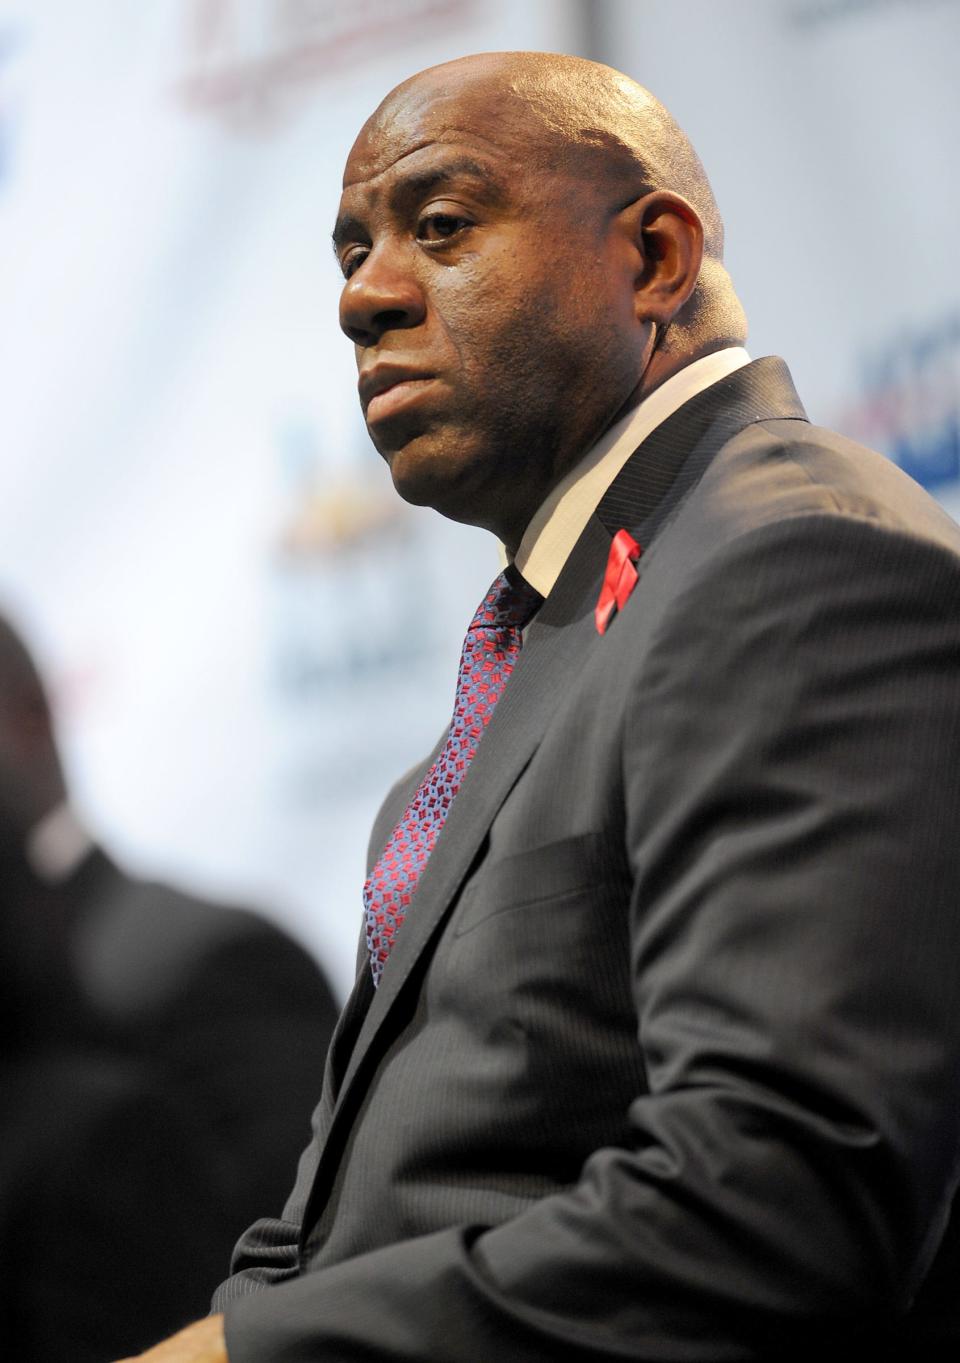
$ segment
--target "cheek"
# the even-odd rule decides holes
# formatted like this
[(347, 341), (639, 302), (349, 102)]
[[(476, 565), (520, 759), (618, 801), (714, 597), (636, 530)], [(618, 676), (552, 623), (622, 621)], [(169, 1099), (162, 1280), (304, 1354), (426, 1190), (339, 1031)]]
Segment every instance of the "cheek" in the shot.
[(502, 362), (510, 373), (526, 371), (539, 376), (542, 383), (549, 386), (552, 399), (562, 394), (569, 398), (601, 388), (610, 380), (609, 365), (618, 348), (616, 328), (602, 291), (594, 281), (572, 276), (561, 278), (551, 271), (542, 277), (535, 294), (518, 297), (511, 301), (509, 326), (500, 331), (499, 342)]
[(511, 412), (514, 420), (543, 415), (562, 393), (567, 404), (608, 404), (602, 395), (633, 383), (629, 371), (629, 341), (606, 266), (596, 249), (573, 251), (569, 242), (542, 237), (536, 253), (510, 246), (462, 260), (434, 280), (435, 315), (464, 384), (460, 397), (464, 403), (488, 400), (495, 393), (501, 418)]
[(502, 261), (485, 259), (463, 268), (461, 277), (436, 291), (437, 309), (451, 343), (463, 359), (465, 366), (503, 369), (524, 356), (539, 357), (540, 352), (549, 352), (559, 335), (576, 332), (576, 316), (580, 308), (580, 300), (572, 300), (569, 293), (539, 261), (520, 269), (517, 260), (507, 257)]

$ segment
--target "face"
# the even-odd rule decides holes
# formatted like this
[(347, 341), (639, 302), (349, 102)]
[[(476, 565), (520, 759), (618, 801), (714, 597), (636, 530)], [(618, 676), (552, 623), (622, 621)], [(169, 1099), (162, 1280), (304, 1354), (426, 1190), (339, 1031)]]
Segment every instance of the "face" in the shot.
[(334, 244), (345, 279), (340, 308), (341, 326), (356, 347), (361, 405), (374, 444), (388, 463), (398, 491), (409, 501), (433, 506), (450, 517), (489, 528), (514, 549), (530, 517), (553, 486), (632, 400), (644, 337), (636, 326), (630, 282), (633, 263), (615, 226), (620, 206), (606, 188), (561, 165), (525, 109), (488, 79), (466, 81), (454, 98), (425, 74), (396, 93), (362, 130), (348, 160)]

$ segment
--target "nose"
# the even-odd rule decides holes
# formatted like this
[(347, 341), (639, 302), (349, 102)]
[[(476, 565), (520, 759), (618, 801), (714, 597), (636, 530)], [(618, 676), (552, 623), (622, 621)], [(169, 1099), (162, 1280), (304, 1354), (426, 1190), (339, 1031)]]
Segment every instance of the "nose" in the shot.
[(391, 252), (374, 248), (344, 287), (340, 297), (339, 318), (341, 328), (355, 345), (365, 347), (377, 344), (385, 333), (394, 329), (407, 329), (417, 326), (424, 320), (426, 305), (421, 287), (413, 276)]

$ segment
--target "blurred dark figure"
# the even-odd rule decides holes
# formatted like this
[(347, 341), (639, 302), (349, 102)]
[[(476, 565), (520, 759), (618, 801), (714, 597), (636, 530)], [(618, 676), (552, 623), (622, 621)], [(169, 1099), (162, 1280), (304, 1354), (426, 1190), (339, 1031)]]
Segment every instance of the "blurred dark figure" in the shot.
[(254, 914), (195, 901), (171, 888), (129, 879), (90, 839), (69, 809), (47, 699), (31, 658), (10, 625), (0, 622), (0, 1027), (0, 1356), (32, 1363), (93, 1363), (136, 1351), (205, 1310), (212, 1285), (226, 1272), (234, 1239), (264, 1205), (281, 1206), (298, 1153), (306, 1143), (337, 1007), (320, 970), (296, 944)]

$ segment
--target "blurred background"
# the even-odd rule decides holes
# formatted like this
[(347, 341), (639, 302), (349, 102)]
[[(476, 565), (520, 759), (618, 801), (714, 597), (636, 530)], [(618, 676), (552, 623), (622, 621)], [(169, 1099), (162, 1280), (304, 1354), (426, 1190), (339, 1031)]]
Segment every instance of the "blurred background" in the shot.
[(727, 222), (728, 262), (751, 321), (750, 354), (785, 356), (812, 417), (879, 447), (960, 514), (960, 284), (957, 255), (960, 5), (953, 0), (171, 0), (0, 0), (0, 609), (18, 625), (50, 687), (73, 803), (90, 832), (131, 871), (265, 911), (321, 961), (339, 998), (352, 978), (367, 830), (385, 788), (430, 747), (447, 720), (463, 628), (498, 562), (488, 536), (400, 504), (364, 431), (356, 398), (351, 349), (336, 327), (339, 280), (329, 244), (343, 161), (359, 125), (391, 86), (419, 68), (476, 49), (531, 48), (570, 51), (610, 62), (646, 84), (668, 104), (700, 150)]

